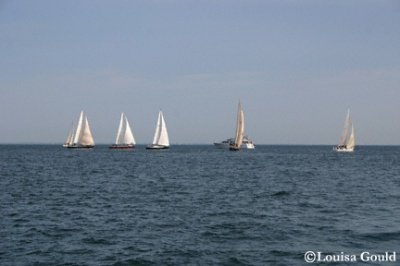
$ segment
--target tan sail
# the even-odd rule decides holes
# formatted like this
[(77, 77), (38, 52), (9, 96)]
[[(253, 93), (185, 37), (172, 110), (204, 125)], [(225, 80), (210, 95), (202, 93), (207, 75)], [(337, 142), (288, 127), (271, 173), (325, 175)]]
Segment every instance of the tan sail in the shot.
[(231, 148), (235, 150), (239, 150), (241, 146), (243, 141), (244, 131), (244, 113), (241, 104), (239, 100), (238, 108), (237, 119), (235, 136), (235, 140), (233, 145)]
[(352, 124), (352, 128), (351, 133), (347, 142), (347, 148), (350, 149), (354, 149), (355, 145), (355, 134), (354, 127)]

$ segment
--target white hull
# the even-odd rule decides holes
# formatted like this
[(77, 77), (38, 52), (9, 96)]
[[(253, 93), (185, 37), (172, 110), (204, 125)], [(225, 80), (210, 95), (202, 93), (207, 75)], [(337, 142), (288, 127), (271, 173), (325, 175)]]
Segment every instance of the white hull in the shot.
[(109, 145), (109, 149), (134, 149), (135, 147), (135, 145), (131, 144), (122, 144), (116, 145), (118, 144), (114, 144), (110, 146)]
[(148, 149), (158, 149), (156, 150), (163, 149), (168, 149), (169, 147), (170, 146), (160, 145), (150, 144), (152, 145), (149, 145), (145, 148)]
[[(233, 143), (233, 139), (229, 139), (222, 142), (216, 143), (214, 143), (214, 145), (215, 147), (221, 149), (229, 149)], [(252, 141), (245, 137), (240, 147), (240, 149), (255, 149), (255, 146)]]
[[(214, 143), (215, 147), (221, 149), (229, 149), (230, 147), (230, 145), (225, 143)], [(254, 144), (243, 144), (239, 147), (242, 149), (255, 149), (255, 148)]]
[(243, 149), (255, 149), (255, 147), (253, 143), (248, 143), (246, 144), (242, 144), (241, 147)]
[(354, 146), (353, 148), (349, 148), (339, 147), (335, 146), (334, 148), (333, 146), (333, 150), (337, 152), (353, 152), (354, 150)]

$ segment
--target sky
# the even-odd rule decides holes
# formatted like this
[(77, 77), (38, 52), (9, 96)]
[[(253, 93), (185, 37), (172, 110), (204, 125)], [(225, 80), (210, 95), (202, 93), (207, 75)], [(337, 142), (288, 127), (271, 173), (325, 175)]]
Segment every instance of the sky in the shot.
[(153, 0), (131, 1), (79, 0), (64, 1), (42, 0), (0, 0), (0, 143), (64, 143), (73, 122), (77, 121), (81, 110), (85, 110), (96, 143), (112, 143), (115, 138), (121, 112), (125, 112), (133, 128), (137, 143), (147, 144), (152, 141), (159, 109), (163, 110), (172, 144), (209, 144), (234, 136), (238, 100), (242, 102), (245, 115), (245, 132), (257, 144), (334, 144), (338, 142), (348, 108), (350, 108), (358, 144), (369, 145), (400, 145), (400, 2), (385, 0), (259, 0)]

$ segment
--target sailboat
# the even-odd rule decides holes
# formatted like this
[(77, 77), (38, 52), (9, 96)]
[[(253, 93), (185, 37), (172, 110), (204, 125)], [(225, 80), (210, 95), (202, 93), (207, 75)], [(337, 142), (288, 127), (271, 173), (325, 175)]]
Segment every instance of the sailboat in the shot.
[(229, 149), (235, 151), (241, 150), (240, 149), (243, 141), (244, 131), (244, 114), (240, 100), (238, 106), (237, 118), (236, 129), (234, 143), (230, 145)]
[(334, 147), (334, 150), (338, 152), (353, 152), (355, 147), (355, 135), (354, 126), (352, 122), (352, 120), (350, 116), (350, 110), (348, 110), (344, 125), (343, 131), (338, 145)]
[[(220, 142), (214, 142), (214, 146), (217, 148), (222, 149), (229, 149), (230, 146), (234, 144), (235, 140), (235, 138), (229, 138)], [(253, 142), (249, 137), (245, 135), (243, 138), (242, 142), (241, 149), (255, 149), (255, 146)]]
[(116, 138), (115, 144), (114, 144), (108, 148), (113, 149), (133, 149), (135, 146), (135, 141), (131, 128), (127, 119), (127, 118), (124, 113), (121, 113), (121, 116), (119, 125)]
[(66, 142), (63, 146), (67, 148), (93, 148), (95, 144), (94, 141), (87, 118), (83, 111), (81, 111), (77, 126), (76, 128), (73, 127), (68, 137)]
[(170, 145), (169, 143), (169, 139), (166, 124), (162, 111), (160, 109), (157, 122), (152, 144), (148, 145), (145, 149), (168, 149)]

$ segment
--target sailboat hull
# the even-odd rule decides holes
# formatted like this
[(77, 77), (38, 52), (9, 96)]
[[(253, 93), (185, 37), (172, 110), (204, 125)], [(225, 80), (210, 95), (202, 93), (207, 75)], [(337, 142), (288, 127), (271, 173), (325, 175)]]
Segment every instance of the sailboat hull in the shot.
[(354, 150), (354, 146), (353, 148), (349, 148), (336, 146), (332, 148), (334, 149), (333, 150), (337, 152), (353, 152)]
[(67, 146), (66, 147), (66, 148), (71, 149), (89, 149), (94, 148), (94, 145), (69, 145)]
[[(228, 148), (232, 145), (234, 145), (234, 141), (233, 137), (228, 139), (221, 142), (215, 142), (213, 143), (216, 148), (223, 149), (230, 149)], [(255, 149), (255, 146), (253, 142), (246, 136), (244, 136), (243, 139), (242, 143), (240, 147), (242, 149)]]
[(242, 143), (241, 147), (247, 149), (255, 149), (255, 147), (253, 143), (249, 143), (245, 144)]
[(157, 150), (164, 149), (169, 149), (169, 146), (159, 145), (151, 144), (153, 145), (149, 145), (145, 148), (148, 149), (153, 149)]
[(113, 145), (108, 148), (110, 149), (133, 149), (136, 147), (133, 145)]

